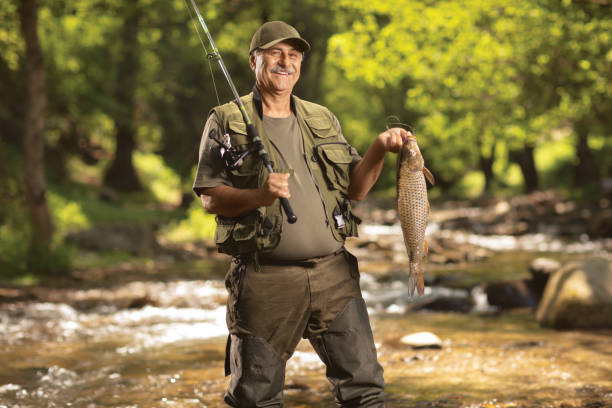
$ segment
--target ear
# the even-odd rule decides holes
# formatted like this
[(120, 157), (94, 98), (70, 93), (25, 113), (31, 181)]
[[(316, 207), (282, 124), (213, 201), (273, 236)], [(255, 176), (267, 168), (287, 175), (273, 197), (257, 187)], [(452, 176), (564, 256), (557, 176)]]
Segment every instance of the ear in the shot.
[(256, 57), (255, 52), (254, 52), (250, 54), (249, 58), (249, 62), (250, 68), (254, 71), (255, 71), (256, 63)]

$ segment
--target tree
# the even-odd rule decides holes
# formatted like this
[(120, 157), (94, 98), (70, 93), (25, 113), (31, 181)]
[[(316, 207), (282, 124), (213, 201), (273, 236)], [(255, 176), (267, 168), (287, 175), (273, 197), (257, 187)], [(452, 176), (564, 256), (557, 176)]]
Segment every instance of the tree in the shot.
[(22, 0), (19, 9), (19, 15), (21, 27), (26, 49), (25, 64), (27, 87), (27, 103), (24, 132), (24, 172), (25, 194), (31, 222), (31, 239), (30, 247), (33, 252), (48, 247), (53, 234), (53, 226), (45, 194), (46, 190), (44, 163), (44, 138), (46, 107), (47, 100), (43, 57), (37, 33), (37, 9), (36, 0)]
[(136, 191), (142, 189), (134, 167), (132, 157), (136, 146), (135, 141), (135, 133), (134, 116), (136, 105), (135, 97), (139, 64), (139, 48), (138, 35), (141, 10), (137, 0), (128, 0), (122, 11), (124, 18), (120, 38), (120, 55), (118, 63), (115, 86), (115, 95), (118, 103), (112, 115), (116, 126), (116, 145), (114, 158), (104, 177), (104, 183), (110, 187), (122, 191)]
[[(359, 15), (348, 30), (333, 37), (331, 41), (331, 60), (353, 80), (365, 80), (374, 88), (381, 89), (397, 86), (408, 78), (411, 86), (405, 90), (405, 104), (409, 110), (418, 112), (424, 150), (434, 152), (430, 162), (443, 179), (450, 179), (473, 168), (479, 168), (485, 176), (485, 192), (493, 185), (495, 162), (507, 163), (506, 152), (514, 152), (509, 158), (519, 163), (528, 191), (539, 186), (534, 157), (534, 147), (558, 129), (570, 126), (576, 133), (576, 174), (589, 174), (581, 180), (596, 178), (597, 163), (590, 153), (589, 134), (609, 135), (611, 120), (603, 112), (610, 112), (612, 57), (610, 35), (612, 31), (611, 6), (603, 3), (562, 1), (527, 2), (501, 1), (493, 3), (476, 0), (428, 2), (362, 0), (358, 1), (342, 0), (341, 6)], [(497, 173), (503, 172), (505, 166), (497, 166)]]

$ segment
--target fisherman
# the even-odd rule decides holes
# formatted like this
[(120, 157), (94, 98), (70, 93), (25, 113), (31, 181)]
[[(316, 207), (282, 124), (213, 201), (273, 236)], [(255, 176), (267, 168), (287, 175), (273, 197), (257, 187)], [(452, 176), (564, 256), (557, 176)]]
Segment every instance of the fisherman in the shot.
[[(357, 259), (344, 248), (344, 238), (357, 235), (358, 218), (352, 213), (351, 200), (362, 200), (378, 178), (387, 152), (397, 153), (410, 133), (402, 128), (393, 128), (379, 134), (374, 140), (363, 158), (345, 141), (337, 118), (325, 107), (303, 100), (292, 94), (305, 54), (311, 48), (294, 27), (280, 21), (264, 23), (254, 34), (250, 45), (249, 62), (255, 76), (253, 91), (241, 99), (269, 154), (276, 172), (268, 174), (257, 154), (248, 154), (238, 163), (230, 163), (223, 154), (230, 148), (237, 154), (249, 151), (253, 144), (236, 103), (232, 102), (213, 108), (209, 114), (201, 141), (198, 167), (193, 188), (207, 211), (218, 216), (214, 240), (220, 251), (233, 257), (225, 282), (228, 290), (227, 322), (229, 331), (225, 370), (231, 378), (224, 402), (233, 407), (282, 407), (286, 363), (302, 337), (308, 339), (327, 368), (326, 373), (337, 403), (344, 407), (384, 407), (382, 370), (378, 361), (366, 307), (360, 291)], [(282, 212), (278, 198), (288, 198), (299, 220), (292, 224)]]

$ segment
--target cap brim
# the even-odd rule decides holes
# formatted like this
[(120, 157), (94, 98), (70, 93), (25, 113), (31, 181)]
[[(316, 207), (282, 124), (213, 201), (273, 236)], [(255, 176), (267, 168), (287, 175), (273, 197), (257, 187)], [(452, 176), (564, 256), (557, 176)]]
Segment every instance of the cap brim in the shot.
[(290, 40), (295, 42), (299, 47), (301, 52), (306, 52), (310, 51), (311, 47), (309, 43), (303, 39), (298, 37), (283, 37), (285, 38), (276, 39), (263, 45), (257, 48), (266, 49), (267, 49), (281, 42)]

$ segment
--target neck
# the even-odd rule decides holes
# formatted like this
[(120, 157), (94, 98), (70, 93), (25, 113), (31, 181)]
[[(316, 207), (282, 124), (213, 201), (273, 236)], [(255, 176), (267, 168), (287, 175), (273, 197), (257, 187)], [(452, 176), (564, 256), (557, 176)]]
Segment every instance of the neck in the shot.
[(275, 118), (281, 118), (288, 117), (291, 113), (291, 92), (272, 92), (259, 88), (261, 98), (263, 115)]

